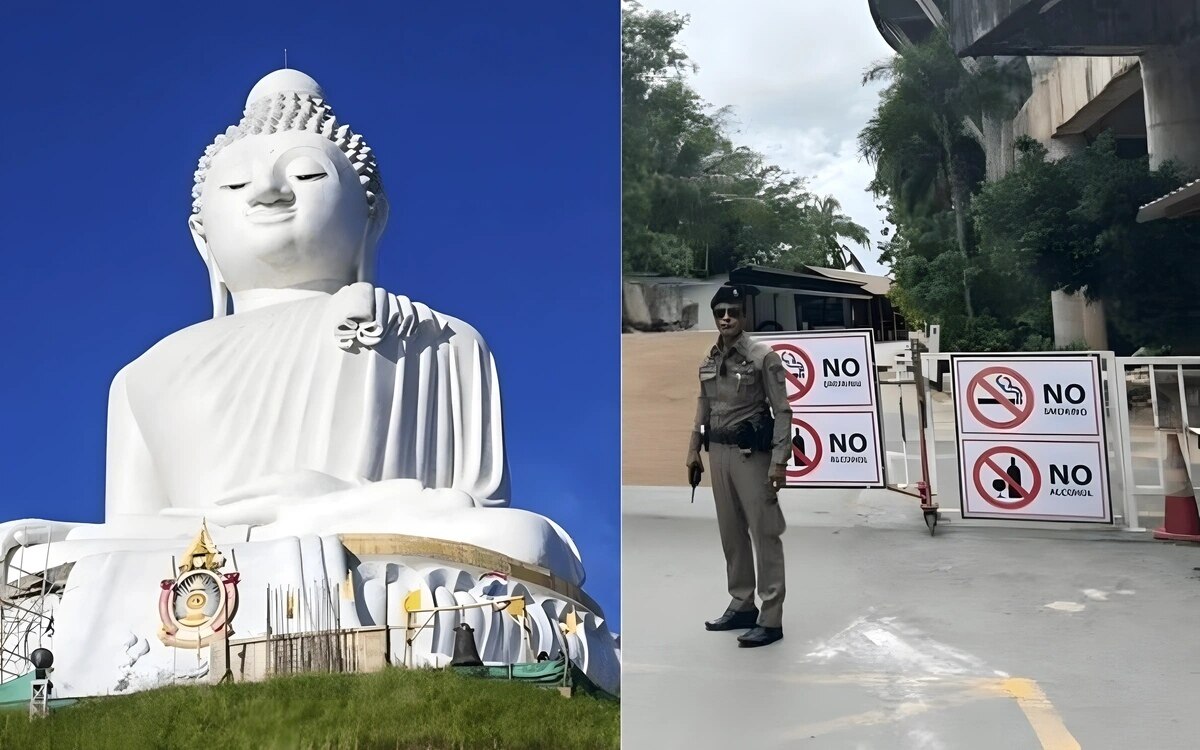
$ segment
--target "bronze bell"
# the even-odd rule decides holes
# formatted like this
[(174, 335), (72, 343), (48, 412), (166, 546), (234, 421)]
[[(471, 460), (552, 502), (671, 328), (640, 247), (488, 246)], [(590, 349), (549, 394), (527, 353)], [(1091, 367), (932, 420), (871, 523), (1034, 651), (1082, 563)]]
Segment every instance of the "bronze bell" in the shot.
[(456, 667), (477, 667), (483, 665), (478, 653), (473, 634), (474, 630), (464, 621), (455, 630), (455, 640), (452, 660), (449, 666)]

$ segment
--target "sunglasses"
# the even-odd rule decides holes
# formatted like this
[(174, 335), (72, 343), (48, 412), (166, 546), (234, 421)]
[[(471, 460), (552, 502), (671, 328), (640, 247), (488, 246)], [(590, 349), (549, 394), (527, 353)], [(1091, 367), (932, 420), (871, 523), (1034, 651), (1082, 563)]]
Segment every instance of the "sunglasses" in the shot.
[(739, 307), (713, 307), (713, 313), (716, 319), (721, 319), (727, 316), (736, 319), (741, 317), (742, 313), (742, 309)]

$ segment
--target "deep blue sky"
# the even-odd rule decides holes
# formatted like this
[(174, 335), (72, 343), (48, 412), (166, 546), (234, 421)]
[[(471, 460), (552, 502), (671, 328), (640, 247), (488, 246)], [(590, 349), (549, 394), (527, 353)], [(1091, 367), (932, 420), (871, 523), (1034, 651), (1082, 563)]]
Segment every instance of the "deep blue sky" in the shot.
[(574, 536), (588, 572), (587, 589), (619, 630), (619, 225), (619, 2), (469, 0), (452, 3), (121, 3), (48, 11), (18, 3), (5, 11), (0, 45), (6, 131), (0, 153), (0, 299), (4, 328), (0, 519), (32, 517), (87, 521), (102, 520), (107, 388), (114, 373), (165, 335), (210, 316), (207, 276), (186, 229), (196, 159), (217, 133), (237, 122), (250, 86), (283, 61), (319, 80), (337, 115), (365, 138), (377, 154), (392, 213), (380, 247), (379, 284), (474, 324), (493, 348), (501, 375), (514, 505), (550, 516)]

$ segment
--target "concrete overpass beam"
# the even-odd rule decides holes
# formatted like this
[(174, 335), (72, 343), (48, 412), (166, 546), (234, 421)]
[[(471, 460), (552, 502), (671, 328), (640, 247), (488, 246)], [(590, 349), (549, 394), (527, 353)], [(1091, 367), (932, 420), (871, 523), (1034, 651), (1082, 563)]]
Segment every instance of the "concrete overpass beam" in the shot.
[(959, 55), (974, 56), (992, 55), (1071, 56), (1135, 55), (1154, 45), (1175, 45), (1195, 37), (1200, 26), (1200, 0), (1019, 0), (950, 0), (952, 40)]

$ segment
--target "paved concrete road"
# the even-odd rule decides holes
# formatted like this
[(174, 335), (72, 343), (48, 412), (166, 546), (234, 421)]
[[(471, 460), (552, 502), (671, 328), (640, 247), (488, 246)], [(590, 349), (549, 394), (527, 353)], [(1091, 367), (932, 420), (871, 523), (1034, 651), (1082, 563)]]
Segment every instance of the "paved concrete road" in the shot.
[(702, 488), (691, 506), (687, 488), (625, 487), (623, 557), (623, 748), (809, 748), (977, 750), (1195, 748), (1200, 738), (1200, 547), (1176, 546), (1117, 531), (1049, 531), (981, 525), (955, 520), (930, 538), (914, 501), (887, 491), (791, 491), (784, 494), (788, 580), (784, 641), (763, 649), (738, 649), (734, 633), (708, 633), (701, 624), (725, 607), (724, 572), (710, 494)]

